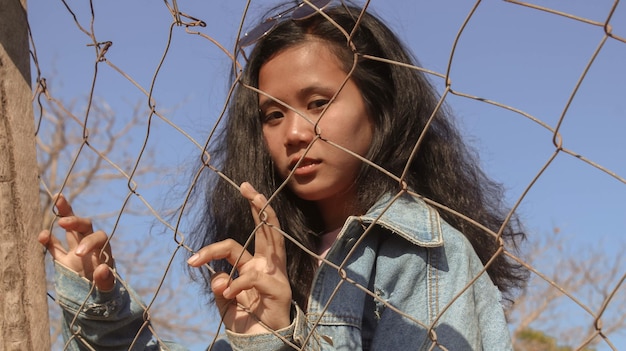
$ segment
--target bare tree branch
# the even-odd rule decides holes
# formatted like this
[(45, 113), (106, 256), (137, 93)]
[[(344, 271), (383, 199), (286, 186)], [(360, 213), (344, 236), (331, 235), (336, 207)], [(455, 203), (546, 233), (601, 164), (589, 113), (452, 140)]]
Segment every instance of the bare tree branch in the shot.
[[(562, 345), (577, 345), (578, 350), (596, 346), (604, 340), (598, 334), (609, 335), (626, 330), (626, 316), (618, 311), (626, 311), (626, 288), (618, 286), (624, 275), (625, 265), (624, 258), (618, 255), (617, 259), (611, 259), (605, 255), (605, 247), (599, 245), (594, 247), (586, 246), (583, 250), (573, 251), (568, 247), (569, 239), (557, 227), (551, 235), (542, 236), (534, 241), (527, 249), (528, 253), (527, 262), (547, 277), (548, 281), (533, 274), (526, 290), (517, 298), (515, 303), (508, 313), (508, 318), (512, 325), (513, 342), (517, 350), (532, 350), (527, 337), (530, 330), (539, 330), (555, 338)], [(554, 286), (559, 287), (577, 298), (584, 306), (571, 307), (572, 301)], [(617, 250), (625, 244), (620, 242), (611, 244)], [(603, 309), (607, 301), (611, 308)], [(596, 318), (600, 320), (599, 324), (595, 322)]]

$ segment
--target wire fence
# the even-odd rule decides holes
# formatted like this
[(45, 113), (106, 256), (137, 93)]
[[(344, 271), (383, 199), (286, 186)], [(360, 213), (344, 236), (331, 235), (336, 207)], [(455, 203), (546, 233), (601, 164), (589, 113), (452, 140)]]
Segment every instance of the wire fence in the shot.
[[(626, 304), (624, 248), (626, 178), (625, 145), (626, 8), (616, 0), (586, 5), (548, 1), (468, 2), (462, 5), (445, 5), (435, 1), (373, 1), (367, 5), (389, 21), (420, 59), (423, 69), (439, 90), (441, 101), (451, 105), (467, 135), (476, 135), (487, 166), (510, 187), (506, 198), (528, 226), (530, 239), (520, 258), (506, 247), (503, 252), (532, 271), (530, 282), (507, 313), (516, 349), (526, 350), (565, 346), (575, 349), (618, 349), (626, 346)], [(55, 193), (64, 193), (80, 216), (90, 216), (111, 238), (121, 280), (138, 291), (137, 301), (145, 306), (146, 323), (159, 339), (172, 339), (203, 350), (222, 332), (219, 316), (196, 285), (190, 285), (183, 268), (185, 252), (199, 249), (187, 247), (185, 234), (195, 213), (190, 213), (189, 197), (201, 172), (219, 173), (206, 149), (221, 126), (230, 91), (237, 83), (229, 80), (229, 70), (243, 64), (233, 49), (237, 37), (257, 20), (268, 4), (236, 2), (203, 4), (167, 0), (163, 3), (132, 4), (64, 1), (30, 4), (35, 111), (43, 209), (42, 226), (59, 232), (52, 204)], [(56, 349), (64, 348), (54, 288), (50, 286), (51, 330)], [(438, 28), (420, 27), (421, 21)]]

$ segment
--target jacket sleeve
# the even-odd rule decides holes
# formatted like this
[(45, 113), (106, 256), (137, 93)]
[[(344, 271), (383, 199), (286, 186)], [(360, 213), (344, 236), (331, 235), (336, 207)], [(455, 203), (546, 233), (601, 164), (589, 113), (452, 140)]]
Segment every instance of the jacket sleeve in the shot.
[(144, 319), (144, 308), (137, 294), (129, 287), (117, 280), (114, 287), (111, 291), (103, 292), (93, 288), (91, 282), (55, 261), (55, 282), (57, 294), (57, 302), (63, 310), (63, 332), (67, 350), (100, 350), (104, 351), (123, 350), (141, 350), (150, 351), (163, 350), (182, 351), (186, 349), (179, 345), (171, 343), (157, 343), (153, 338), (149, 322)]
[(270, 332), (261, 334), (241, 334), (228, 331), (225, 331), (233, 351), (253, 350), (262, 351), (279, 351), (296, 350), (300, 349), (298, 343), (298, 334), (303, 334), (302, 331), (306, 324), (304, 313), (297, 305), (294, 305), (295, 313), (295, 317), (291, 325), (282, 329), (275, 331), (275, 333)]

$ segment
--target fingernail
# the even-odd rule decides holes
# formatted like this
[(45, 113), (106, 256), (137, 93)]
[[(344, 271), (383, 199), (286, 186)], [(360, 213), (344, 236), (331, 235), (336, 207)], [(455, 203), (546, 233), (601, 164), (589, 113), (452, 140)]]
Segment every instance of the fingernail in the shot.
[(219, 278), (212, 282), (213, 287), (216, 288), (220, 288), (224, 285), (226, 284), (226, 279), (220, 278)]
[(188, 259), (187, 262), (188, 264), (192, 264), (198, 260), (199, 259), (199, 255), (197, 253), (195, 254)]
[(81, 256), (86, 250), (86, 249), (85, 245), (80, 244), (76, 249), (75, 252), (76, 255)]
[(65, 217), (63, 217), (59, 219), (58, 222), (60, 224), (65, 224), (69, 223), (69, 218)]
[(104, 270), (102, 274), (102, 279), (106, 279), (110, 276), (110, 272), (111, 273), (109, 269), (108, 268)]

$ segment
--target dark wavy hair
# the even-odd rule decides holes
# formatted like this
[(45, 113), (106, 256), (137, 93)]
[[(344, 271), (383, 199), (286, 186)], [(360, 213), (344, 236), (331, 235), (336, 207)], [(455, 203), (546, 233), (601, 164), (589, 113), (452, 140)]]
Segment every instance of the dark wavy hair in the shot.
[[(237, 183), (247, 181), (268, 198), (284, 180), (278, 179), (263, 139), (257, 93), (243, 85), (258, 87), (259, 72), (264, 63), (285, 49), (313, 40), (324, 42), (339, 59), (347, 73), (354, 67), (351, 77), (360, 90), (374, 124), (374, 136), (366, 158), (398, 177), (403, 173), (415, 145), (421, 136), (420, 145), (403, 179), (408, 187), (424, 197), (466, 216), (496, 233), (502, 229), (501, 239), (514, 250), (524, 235), (515, 217), (507, 221), (508, 209), (503, 205), (503, 188), (488, 177), (480, 167), (476, 154), (466, 146), (446, 109), (440, 106), (431, 121), (431, 116), (437, 108), (439, 97), (434, 88), (423, 73), (404, 64), (412, 65), (416, 63), (397, 37), (381, 20), (357, 7), (341, 5), (323, 11), (333, 22), (318, 14), (306, 20), (285, 20), (258, 42), (251, 52), (228, 109), (226, 124), (211, 149), (212, 159), (223, 173)], [(232, 185), (218, 177), (205, 181), (203, 209), (191, 238), (191, 247), (198, 248), (230, 237), (244, 244), (254, 229), (249, 204)], [(283, 188), (270, 203), (277, 213), (282, 229), (303, 246), (315, 252), (317, 235), (325, 230), (315, 204), (298, 198), (287, 188)], [(294, 299), (304, 310), (317, 264), (316, 259), (287, 239), (288, 272)], [(364, 213), (382, 194), (399, 192), (401, 183), (365, 163), (356, 181), (359, 194), (357, 208)], [(467, 237), (483, 263), (487, 263), (500, 248), (500, 243), (493, 235), (447, 210), (440, 210), (441, 216)], [(523, 285), (527, 275), (525, 269), (502, 255), (498, 255), (487, 269), (489, 276), (504, 294)], [(215, 262), (216, 270), (228, 271), (231, 267), (225, 262)], [(391, 64), (371, 57), (394, 61), (402, 64)], [(204, 274), (204, 283), (209, 284), (208, 274)], [(352, 33), (350, 41), (344, 33)]]

